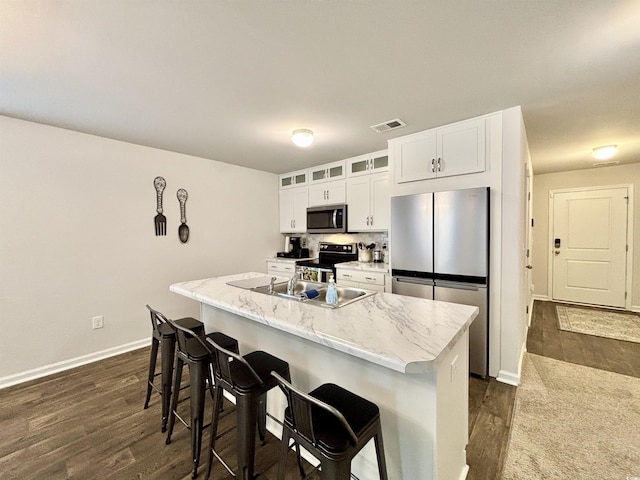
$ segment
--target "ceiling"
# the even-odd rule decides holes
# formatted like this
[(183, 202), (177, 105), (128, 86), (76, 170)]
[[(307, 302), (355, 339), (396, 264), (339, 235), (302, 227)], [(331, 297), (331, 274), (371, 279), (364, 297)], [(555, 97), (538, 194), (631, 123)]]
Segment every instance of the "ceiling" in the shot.
[[(592, 168), (591, 148), (605, 144), (618, 144), (620, 164), (640, 162), (640, 4), (637, 0), (499, 0), (421, 1), (361, 0), (183, 1), (155, 0), (1, 0), (0, 5), (0, 114), (139, 144), (278, 173), (300, 169), (386, 148), (386, 140), (521, 104), (535, 173)], [(317, 141), (305, 150), (292, 145), (289, 133), (298, 127), (314, 130)], [(408, 126), (381, 134), (368, 127), (398, 117)]]

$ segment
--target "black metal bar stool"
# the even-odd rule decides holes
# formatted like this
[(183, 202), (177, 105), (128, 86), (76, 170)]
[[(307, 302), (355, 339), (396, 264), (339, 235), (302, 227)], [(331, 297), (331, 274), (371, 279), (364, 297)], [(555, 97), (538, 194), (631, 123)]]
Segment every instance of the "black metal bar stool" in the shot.
[[(174, 329), (177, 337), (178, 353), (176, 361), (174, 385), (171, 406), (166, 444), (170, 444), (176, 417), (191, 431), (192, 464), (192, 478), (196, 478), (200, 459), (202, 432), (205, 427), (203, 422), (205, 398), (205, 390), (209, 389), (212, 399), (214, 398), (212, 388), (211, 364), (215, 359), (210, 348), (203, 340), (202, 336), (191, 330), (167, 318), (168, 324)], [(188, 424), (180, 417), (177, 411), (179, 400), (182, 373), (184, 364), (189, 365), (190, 395), (182, 400), (190, 400), (190, 423)], [(231, 351), (238, 352), (238, 341), (220, 332), (215, 332), (206, 335), (206, 339), (211, 339), (224, 346)]]
[[(320, 460), (321, 478), (328, 480), (349, 480), (351, 475), (351, 461), (364, 446), (373, 438), (375, 443), (379, 475), (381, 480), (388, 480), (383, 444), (379, 408), (373, 403), (335, 384), (324, 384), (307, 394), (294, 387), (287, 378), (283, 378), (278, 372), (272, 372), (288, 400), (288, 406), (285, 411), (280, 461), (278, 471), (278, 480), (284, 480), (285, 470), (290, 438), (303, 447)], [(304, 474), (298, 450), (298, 462), (302, 477)]]
[[(165, 433), (169, 414), (173, 373), (174, 362), (176, 347), (176, 336), (172, 327), (168, 324), (165, 316), (161, 313), (148, 305), (145, 305), (150, 312), (152, 327), (152, 340), (150, 360), (148, 376), (148, 383), (144, 409), (147, 409), (150, 401), (152, 390), (156, 390), (161, 395), (162, 411), (162, 421), (161, 430)], [(190, 317), (180, 318), (174, 322), (195, 332), (196, 334), (200, 334), (204, 333), (204, 326), (202, 322)], [(161, 347), (161, 374), (155, 374), (157, 356), (159, 347)], [(154, 380), (157, 375), (161, 375), (162, 386), (159, 388), (155, 385)]]
[[(213, 347), (215, 360), (212, 364), (214, 370), (215, 398), (212, 414), (207, 480), (210, 476), (214, 455), (231, 474), (243, 480), (253, 480), (254, 472), (255, 441), (256, 423), (261, 441), (264, 445), (266, 428), (266, 400), (267, 392), (278, 385), (276, 379), (270, 374), (273, 370), (286, 379), (290, 378), (288, 363), (263, 351), (255, 351), (243, 356), (229, 350), (212, 338), (207, 338), (207, 342)], [(223, 389), (232, 394), (236, 400), (236, 444), (238, 471), (234, 473), (215, 451), (215, 446), (220, 408), (223, 396)]]

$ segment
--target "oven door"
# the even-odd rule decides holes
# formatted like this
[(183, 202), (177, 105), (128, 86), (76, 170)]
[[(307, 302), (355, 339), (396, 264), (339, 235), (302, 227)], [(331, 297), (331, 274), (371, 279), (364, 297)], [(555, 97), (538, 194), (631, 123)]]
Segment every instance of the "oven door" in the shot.
[(333, 270), (325, 268), (320, 267), (316, 267), (298, 266), (300, 273), (300, 277), (302, 280), (318, 282), (328, 283), (330, 276), (334, 274)]

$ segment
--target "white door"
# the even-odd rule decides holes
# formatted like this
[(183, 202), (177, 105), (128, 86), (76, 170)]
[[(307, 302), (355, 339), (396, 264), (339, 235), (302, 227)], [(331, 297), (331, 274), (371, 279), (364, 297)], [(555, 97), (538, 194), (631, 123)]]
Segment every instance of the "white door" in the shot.
[(553, 207), (553, 231), (551, 249), (553, 277), (552, 295), (554, 300), (620, 307), (625, 307), (627, 231), (627, 210), (628, 192), (626, 187), (554, 193), (552, 197)]

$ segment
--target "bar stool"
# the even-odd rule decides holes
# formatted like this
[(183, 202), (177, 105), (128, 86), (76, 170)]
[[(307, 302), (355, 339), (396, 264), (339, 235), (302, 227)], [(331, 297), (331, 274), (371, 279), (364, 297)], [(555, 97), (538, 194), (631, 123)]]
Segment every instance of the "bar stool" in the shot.
[[(148, 383), (144, 409), (148, 408), (152, 390), (156, 390), (161, 395), (162, 411), (162, 422), (161, 431), (165, 433), (169, 414), (173, 373), (174, 362), (176, 347), (176, 336), (172, 327), (168, 324), (165, 316), (161, 313), (148, 305), (145, 305), (150, 312), (152, 327), (152, 339), (151, 352), (148, 376)], [(174, 321), (178, 324), (199, 334), (204, 333), (204, 326), (202, 322), (190, 317), (186, 317)], [(161, 347), (161, 374), (155, 374), (158, 348)], [(157, 375), (161, 375), (162, 387), (158, 388), (154, 383), (154, 380)]]
[[(215, 359), (210, 349), (200, 336), (192, 330), (186, 328), (167, 318), (168, 324), (173, 328), (177, 336), (178, 352), (175, 369), (174, 387), (172, 397), (166, 444), (170, 444), (176, 417), (191, 431), (192, 467), (192, 478), (196, 478), (200, 459), (202, 432), (205, 427), (203, 423), (205, 398), (205, 390), (208, 389), (213, 400), (212, 381), (210, 366)], [(182, 373), (184, 364), (189, 365), (190, 393), (188, 398), (190, 403), (190, 424), (188, 425), (177, 413), (180, 391)], [(209, 333), (205, 338), (214, 340), (234, 352), (238, 352), (238, 341), (220, 332)]]
[[(375, 443), (379, 475), (381, 480), (388, 480), (383, 444), (379, 408), (373, 403), (335, 384), (324, 384), (307, 394), (294, 387), (288, 379), (284, 378), (276, 372), (271, 372), (287, 398), (288, 406), (285, 410), (280, 460), (278, 470), (278, 480), (283, 480), (284, 477), (290, 438), (303, 447), (320, 460), (321, 478), (328, 480), (349, 480), (351, 475), (351, 461), (372, 437)], [(298, 464), (303, 477), (304, 474), (298, 449)]]
[[(207, 342), (213, 347), (215, 360), (212, 364), (215, 378), (215, 400), (212, 413), (207, 480), (211, 473), (214, 455), (232, 475), (243, 480), (253, 480), (254, 467), (256, 423), (261, 443), (265, 443), (266, 421), (266, 400), (267, 392), (277, 386), (277, 381), (270, 374), (273, 370), (286, 379), (290, 378), (288, 363), (263, 351), (255, 351), (243, 356), (229, 350), (211, 338), (207, 338)], [(224, 390), (232, 394), (236, 400), (236, 444), (238, 471), (234, 473), (215, 451), (215, 444), (220, 410)]]

